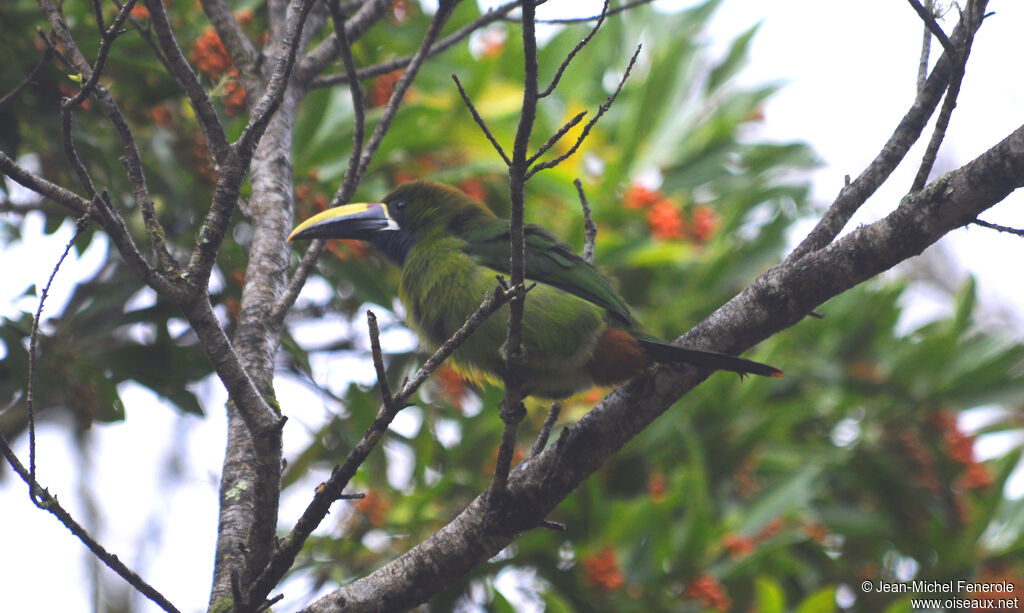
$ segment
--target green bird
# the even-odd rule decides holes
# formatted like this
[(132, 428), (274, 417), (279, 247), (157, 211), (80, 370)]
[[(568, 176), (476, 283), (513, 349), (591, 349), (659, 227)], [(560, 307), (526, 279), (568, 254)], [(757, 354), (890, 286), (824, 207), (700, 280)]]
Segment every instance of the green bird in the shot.
[[(371, 242), (401, 268), (399, 295), (411, 326), (427, 346), (436, 347), (448, 339), (478, 307), (485, 293), (495, 287), (495, 275), (509, 275), (510, 221), (495, 216), (485, 205), (457, 189), (436, 182), (416, 181), (401, 185), (379, 203), (350, 204), (323, 211), (297, 226), (287, 240), (322, 238), (360, 239)], [(596, 385), (611, 385), (636, 377), (654, 363), (683, 363), (707, 370), (723, 370), (777, 377), (783, 374), (774, 367), (729, 355), (671, 344), (644, 332), (607, 278), (542, 227), (527, 223), (524, 228), (526, 245), (525, 278), (536, 284), (525, 300), (522, 339), (525, 361), (521, 374), (526, 394), (549, 398), (563, 398)], [(507, 304), (502, 310), (505, 316), (492, 315), (451, 355), (457, 372), (471, 379), (501, 380), (505, 365), (503, 348), (507, 333)]]

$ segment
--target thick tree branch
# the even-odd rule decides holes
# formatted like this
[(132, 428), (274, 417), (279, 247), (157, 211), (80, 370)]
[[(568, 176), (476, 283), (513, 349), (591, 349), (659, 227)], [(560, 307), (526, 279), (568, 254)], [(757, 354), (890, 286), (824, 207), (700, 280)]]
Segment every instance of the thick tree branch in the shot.
[[(358, 171), (365, 135), (365, 112), (362, 89), (358, 79), (349, 79), (350, 96), (353, 104), (353, 139), (344, 180), (334, 198), (335, 203), (349, 202), (361, 177)], [(281, 298), (275, 306), (270, 316), (273, 323), (278, 326), (282, 325), (285, 316), (297, 299), (301, 290), (316, 264), (326, 245), (326, 240), (316, 239), (308, 247)], [(341, 45), (340, 53), (347, 74), (355, 75), (357, 70), (347, 37), (342, 13), (339, 4), (335, 1), (330, 3), (331, 17)]]
[[(571, 491), (683, 395), (707, 377), (695, 369), (662, 367), (617, 389), (540, 454), (517, 465), (509, 477), (506, 493), (495, 507), (485, 491), (448, 525), (418, 546), (376, 572), (335, 591), (302, 610), (306, 613), (354, 613), (411, 608), (424, 601), (503, 549), (523, 531), (537, 526)], [(917, 254), (949, 232), (975, 220), (976, 216), (1024, 184), (1024, 126), (964, 167), (934, 181), (926, 190), (907, 197), (891, 215), (854, 231), (822, 249), (767, 271), (747, 288), (678, 340), (689, 346), (737, 353), (802, 320), (807, 313), (831, 298)]]

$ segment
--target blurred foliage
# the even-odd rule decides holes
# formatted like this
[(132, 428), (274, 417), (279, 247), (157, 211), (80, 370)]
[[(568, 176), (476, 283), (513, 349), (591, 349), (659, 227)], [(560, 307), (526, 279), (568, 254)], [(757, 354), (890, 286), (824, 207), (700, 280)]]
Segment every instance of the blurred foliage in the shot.
[[(821, 306), (824, 320), (809, 319), (761, 344), (750, 357), (784, 367), (782, 381), (713, 375), (565, 501), (550, 518), (567, 525), (567, 532), (532, 531), (428, 605), (438, 612), (473, 606), (504, 612), (527, 599), (551, 611), (910, 611), (907, 595), (862, 593), (861, 580), (956, 579), (1009, 580), (1024, 588), (1024, 500), (1007, 498), (1005, 484), (1021, 456), (1020, 443), (995, 460), (980, 462), (958, 416), (983, 406), (990, 418), (979, 436), (1021, 435), (1023, 349), (973, 326), (974, 287), (963, 287), (952, 316), (909, 331), (900, 329), (905, 286), (872, 281)], [(582, 109), (592, 114), (615, 87), (638, 40), (645, 49), (617, 101), (575, 156), (529, 182), (527, 217), (581, 247), (582, 215), (572, 180), (581, 177), (599, 228), (597, 260), (652, 332), (672, 338), (706, 315), (780, 258), (794, 220), (811, 213), (802, 177), (817, 161), (802, 144), (756, 142), (756, 126), (773, 88), (739, 89), (731, 80), (743, 63), (756, 30), (745, 33), (718, 59), (709, 58), (701, 33), (720, 2), (710, 1), (673, 15), (642, 7), (610, 19), (539, 108), (534, 147)], [(367, 498), (339, 507), (309, 544), (293, 573), (340, 584), (372, 571), (439, 529), (488, 484), (499, 438), (498, 389), (471, 389), (443, 368), (404, 416), (414, 427), (390, 432), (353, 484)], [(94, 278), (81, 281), (70, 303), (42, 326), (38, 404), (72, 411), (83, 423), (124, 417), (116, 385), (129, 379), (156, 391), (184, 411), (201, 411), (187, 384), (211, 372), (172, 310), (157, 300), (128, 300), (146, 291), (114, 255)], [(458, 185), (502, 213), (507, 210), (505, 169), (463, 106), (449, 75), (456, 73), (500, 142), (512, 142), (521, 100), (521, 42), (516, 24), (501, 21), (426, 63), (356, 197), (373, 201), (404, 180), (425, 176)], [(290, 459), (284, 483), (304, 497), (310, 471), (332, 466), (353, 446), (375, 414), (379, 396), (374, 388), (325, 379), (323, 363), (354, 355), (368, 362), (362, 315), (367, 306), (400, 322), (396, 269), (362, 244), (335, 241), (321, 262), (320, 276), (295, 307), (283, 339), (282, 374), (314, 386), (329, 400), (330, 416), (313, 427), (308, 447)], [(185, 251), (210, 197), (212, 175), (197, 126), (184, 102), (137, 33), (119, 38), (106, 81), (132, 121), (168, 238)], [(352, 107), (346, 87), (314, 90), (305, 100), (294, 130), (297, 219), (324, 207), (344, 174), (352, 133)], [(37, 154), (49, 179), (72, 185), (59, 145), (58, 100), (74, 83), (52, 65), (4, 111), (1, 146)], [(93, 107), (76, 117), (78, 144), (99, 182), (115, 193), (141, 245), (146, 240), (117, 159), (119, 146)], [(430, 20), (414, 3), (396, 2), (391, 16), (354, 45), (356, 61), (366, 66), (413, 52)], [(241, 124), (229, 71), (217, 75), (206, 23), (198, 11), (172, 11), (182, 41), (218, 99), (235, 133)], [(230, 329), (244, 276), (247, 223), (241, 214), (218, 262), (215, 303)], [(15, 399), (23, 394), (29, 314), (0, 321), (0, 394)], [(0, 37), (0, 53), (19, 60), (0, 67), (0, 88), (9, 91), (40, 56), (39, 39), (26, 34)], [(558, 28), (540, 50), (542, 88), (586, 29)], [(35, 5), (19, 0), (2, 7), (6, 31), (32, 33), (38, 21)], [(392, 73), (364, 83), (371, 129), (397, 77)], [(422, 359), (419, 350), (388, 354), (388, 375), (396, 384)], [(597, 390), (567, 402), (560, 423), (572, 423), (601, 397)], [(0, 427), (8, 437), (25, 427), (18, 405), (0, 414)], [(255, 39), (263, 26), (265, 6), (252, 3), (243, 21)], [(525, 452), (545, 415), (538, 403), (522, 429)], [(70, 6), (81, 41), (92, 40), (86, 6)], [(5, 241), (20, 241), (21, 217), (3, 217)], [(461, 4), (448, 31), (480, 14), (472, 3)], [(65, 220), (61, 211), (43, 208), (49, 233)], [(580, 132), (577, 127), (547, 155), (565, 152)], [(96, 237), (87, 233), (75, 246), (81, 251)]]

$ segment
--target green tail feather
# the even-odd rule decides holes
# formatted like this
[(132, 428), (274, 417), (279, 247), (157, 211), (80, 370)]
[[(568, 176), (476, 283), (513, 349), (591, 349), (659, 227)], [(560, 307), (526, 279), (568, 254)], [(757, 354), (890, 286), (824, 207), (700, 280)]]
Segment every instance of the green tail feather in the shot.
[(669, 364), (682, 363), (709, 370), (726, 370), (742, 374), (754, 374), (764, 376), (779, 377), (783, 375), (782, 371), (769, 365), (722, 353), (695, 349), (673, 344), (658, 340), (640, 338), (639, 342), (647, 354), (656, 362)]

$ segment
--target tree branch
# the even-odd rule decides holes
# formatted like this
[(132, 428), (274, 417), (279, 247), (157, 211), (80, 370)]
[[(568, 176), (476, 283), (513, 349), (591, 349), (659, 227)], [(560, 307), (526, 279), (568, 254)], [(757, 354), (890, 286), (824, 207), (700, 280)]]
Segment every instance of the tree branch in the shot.
[[(523, 531), (538, 526), (545, 516), (578, 485), (707, 375), (691, 367), (660, 368), (617, 389), (574, 425), (563, 430), (558, 440), (538, 455), (521, 462), (510, 475), (506, 494), (495, 508), (485, 491), (441, 531), (384, 567), (333, 592), (303, 609), (303, 613), (354, 613), (411, 608), (423, 602), (506, 547)], [(729, 302), (677, 340), (689, 346), (737, 353), (802, 320), (809, 311), (831, 298), (917, 254), (949, 232), (969, 222), (1024, 184), (1024, 126), (969, 164), (935, 181), (921, 193), (907, 197), (892, 214), (870, 225), (863, 226), (822, 249), (769, 270)]]
[(150, 22), (157, 34), (157, 40), (161, 48), (171, 75), (188, 98), (211, 151), (214, 161), (219, 165), (226, 163), (229, 151), (229, 143), (222, 124), (213, 103), (181, 51), (165, 12), (162, 0), (146, 0), (146, 6), (150, 14)]
[[(599, 108), (597, 113), (587, 122), (576, 141), (566, 152), (550, 160), (533, 165), (527, 175), (527, 179), (539, 172), (556, 166), (574, 154), (582, 144), (595, 124), (611, 106), (627, 80), (642, 48), (642, 45), (638, 45), (628, 64), (616, 89)], [(566, 127), (571, 128), (571, 124)]]
[(159, 592), (123, 563), (116, 555), (109, 552), (60, 505), (56, 498), (33, 477), (20, 462), (4, 436), (0, 432), (0, 450), (12, 468), (29, 487), (32, 499), (38, 507), (51, 513), (100, 560), (109, 568), (160, 608), (169, 613), (179, 613), (178, 609)]
[[(525, 189), (529, 166), (528, 155), (529, 142), (535, 120), (538, 100), (538, 65), (535, 26), (535, 0), (524, 0), (522, 4), (522, 34), (524, 61), (524, 89), (521, 113), (514, 141), (509, 172), (510, 194), (510, 263), (510, 285), (524, 290), (526, 252), (524, 231)], [(500, 404), (500, 414), (503, 426), (490, 493), (493, 504), (497, 505), (505, 493), (507, 478), (514, 455), (518, 427), (525, 415), (523, 381), (519, 373), (524, 360), (522, 349), (522, 329), (524, 312), (525, 290), (510, 299), (507, 336), (504, 346), (504, 396)]]
[[(960, 89), (965, 73), (966, 64), (972, 48), (974, 28), (968, 27), (970, 34), (962, 45), (956, 55), (959, 59), (953, 70), (935, 126), (910, 191), (918, 191), (924, 187), (935, 163), (938, 151), (946, 133), (952, 113), (955, 108)], [(970, 4), (963, 16), (968, 20), (973, 18)]]
[[(924, 86), (920, 88), (912, 105), (880, 152), (856, 180), (844, 187), (827, 211), (807, 236), (787, 257), (787, 261), (796, 260), (827, 245), (836, 237), (856, 211), (873, 194), (905, 157), (911, 146), (916, 142), (946, 89), (959, 58), (957, 54), (945, 52), (938, 60)], [(980, 17), (968, 19), (962, 18), (953, 31), (952, 40), (957, 48), (973, 36), (982, 21)], [(983, 14), (988, 0), (980, 0), (969, 4), (966, 13)]]
[[(247, 595), (247, 602), (255, 602), (266, 597), (294, 563), (295, 558), (310, 535), (328, 513), (333, 502), (339, 499), (355, 473), (378, 443), (399, 411), (407, 406), (408, 401), (437, 368), (460, 346), (479, 325), (508, 302), (517, 288), (504, 289), (499, 287), (493, 292), (488, 293), (479, 307), (455, 333), (431, 355), (417, 371), (388, 402), (382, 404), (375, 419), (342, 464), (335, 467), (330, 478), (316, 489), (314, 497), (287, 537), (281, 540), (273, 557), (254, 582)], [(378, 381), (385, 385), (385, 380), (382, 376)]]
[[(430, 50), (427, 56), (428, 59), (440, 54), (482, 27), (498, 20), (520, 5), (521, 0), (514, 0), (495, 8), (490, 9), (483, 15), (438, 41)], [(414, 56), (408, 56), (364, 68), (357, 72), (357, 78), (363, 80), (389, 73), (407, 67), (412, 60)], [(312, 88), (328, 87), (346, 82), (350, 77), (347, 73), (319, 76), (309, 83)]]
[(245, 33), (230, 7), (222, 0), (199, 0), (204, 12), (216, 31), (232, 63), (242, 73), (253, 73), (260, 54)]
[(936, 21), (934, 15), (917, 0), (908, 0), (909, 3), (925, 24), (926, 28), (931, 32), (944, 48), (946, 52), (955, 57), (957, 53), (957, 48), (946, 35)]

